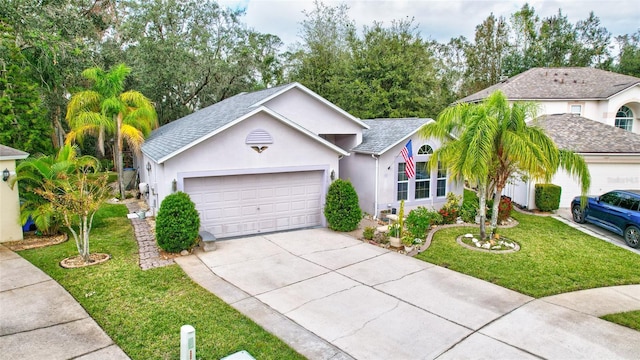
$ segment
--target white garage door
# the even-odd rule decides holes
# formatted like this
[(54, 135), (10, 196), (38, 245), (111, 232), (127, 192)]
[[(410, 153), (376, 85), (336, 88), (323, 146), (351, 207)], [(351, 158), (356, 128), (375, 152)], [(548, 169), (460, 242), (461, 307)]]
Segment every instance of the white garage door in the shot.
[(185, 179), (184, 188), (194, 202), (200, 214), (202, 228), (220, 238), (309, 227), (321, 225), (322, 221), (323, 171), (307, 171), (303, 172), (275, 173), (195, 178)]
[[(591, 185), (588, 195), (599, 195), (612, 190), (621, 189), (640, 189), (640, 164), (618, 164), (612, 163), (608, 164), (600, 163), (588, 163), (591, 177)], [(576, 196), (580, 196), (580, 187), (578, 182), (566, 175), (567, 174), (562, 172), (554, 179), (553, 183), (562, 187), (561, 202), (559, 207), (569, 207), (572, 199)]]

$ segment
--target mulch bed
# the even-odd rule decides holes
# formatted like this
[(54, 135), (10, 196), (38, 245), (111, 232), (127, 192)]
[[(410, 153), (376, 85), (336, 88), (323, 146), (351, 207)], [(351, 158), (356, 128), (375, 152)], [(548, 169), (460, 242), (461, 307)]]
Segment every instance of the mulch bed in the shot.
[(36, 235), (35, 232), (28, 232), (24, 234), (24, 239), (22, 240), (1, 243), (12, 251), (18, 251), (38, 248), (62, 243), (68, 240), (68, 234), (59, 234), (48, 236), (40, 235)]

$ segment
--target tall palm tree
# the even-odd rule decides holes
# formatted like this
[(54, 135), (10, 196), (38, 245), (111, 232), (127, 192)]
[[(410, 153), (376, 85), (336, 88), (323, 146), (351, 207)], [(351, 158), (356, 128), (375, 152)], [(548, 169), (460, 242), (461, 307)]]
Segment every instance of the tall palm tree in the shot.
[(76, 93), (68, 104), (66, 118), (71, 128), (65, 143), (81, 142), (85, 135), (97, 136), (98, 140), (99, 151), (104, 155), (104, 144), (108, 135), (114, 136), (114, 161), (118, 175), (118, 181), (120, 196), (124, 199), (123, 160), (122, 151), (125, 140), (131, 149), (138, 153), (145, 138), (158, 125), (156, 112), (151, 101), (138, 91), (132, 90), (124, 92), (124, 81), (131, 71), (124, 63), (115, 66), (107, 72), (98, 67), (86, 69), (81, 75), (93, 82), (91, 89)]
[(590, 177), (587, 166), (582, 157), (572, 152), (558, 149), (552, 140), (540, 128), (528, 125), (526, 121), (536, 117), (536, 105), (532, 103), (517, 103), (510, 105), (502, 92), (496, 91), (479, 104), (461, 103), (446, 109), (439, 114), (436, 122), (425, 125), (421, 130), (421, 135), (426, 138), (433, 137), (442, 141), (444, 145), (435, 151), (429, 164), (434, 169), (440, 160), (449, 170), (452, 177), (462, 180), (466, 180), (476, 185), (479, 199), (480, 233), (482, 240), (487, 237), (485, 224), (486, 214), (486, 197), (493, 195), (494, 199), (491, 223), (491, 232), (496, 228), (500, 196), (509, 179), (517, 173), (527, 174), (533, 179), (543, 179), (548, 182), (559, 169), (563, 169), (580, 180), (583, 195), (587, 193), (590, 183)]

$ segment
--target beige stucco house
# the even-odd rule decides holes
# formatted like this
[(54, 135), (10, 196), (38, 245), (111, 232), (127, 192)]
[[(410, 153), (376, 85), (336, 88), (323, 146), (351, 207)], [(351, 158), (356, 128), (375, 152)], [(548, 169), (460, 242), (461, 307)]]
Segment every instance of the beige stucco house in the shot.
[[(592, 179), (589, 194), (597, 195), (613, 189), (640, 189), (640, 78), (615, 73), (592, 68), (534, 68), (459, 100), (463, 102), (479, 102), (495, 90), (501, 90), (510, 101), (532, 101), (539, 104), (539, 119), (534, 123), (546, 129), (547, 133), (560, 148), (574, 151), (582, 155), (589, 167)], [(515, 181), (503, 191), (517, 203), (527, 208), (535, 208), (535, 181)], [(551, 182), (562, 187), (560, 207), (569, 207), (572, 198), (580, 194), (580, 186), (574, 178), (561, 171), (553, 178)]]
[[(297, 82), (256, 92), (238, 94), (159, 128), (145, 141), (138, 164), (141, 182), (148, 185), (147, 201), (151, 211), (156, 212), (165, 197), (175, 191), (183, 191), (189, 194), (200, 214), (201, 228), (220, 238), (326, 225), (323, 210), (326, 193), (331, 182), (339, 177), (352, 180), (359, 195), (363, 209), (369, 213), (398, 204), (398, 181), (394, 179), (402, 162), (395, 157), (404, 141), (414, 137), (416, 154), (424, 142), (416, 137), (417, 129), (428, 120), (396, 120), (390, 122), (402, 124), (403, 132), (396, 133), (379, 148), (368, 147), (378, 132), (377, 121), (364, 121), (354, 117)], [(441, 196), (407, 200), (408, 205), (439, 203)], [(415, 183), (401, 181), (401, 187), (406, 186), (408, 191), (414, 191)], [(433, 195), (443, 190), (434, 190), (438, 180), (434, 180)]]
[(20, 205), (18, 188), (17, 184), (10, 188), (9, 181), (15, 176), (16, 160), (25, 159), (29, 154), (25, 152), (0, 144), (0, 176), (2, 177), (0, 183), (0, 202), (2, 205), (0, 220), (0, 242), (6, 242), (24, 239), (20, 219)]

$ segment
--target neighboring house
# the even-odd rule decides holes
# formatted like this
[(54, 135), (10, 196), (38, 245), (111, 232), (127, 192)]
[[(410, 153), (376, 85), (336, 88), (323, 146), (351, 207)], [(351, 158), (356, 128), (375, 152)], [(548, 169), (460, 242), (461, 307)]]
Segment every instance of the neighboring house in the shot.
[[(598, 195), (613, 189), (640, 189), (640, 134), (636, 134), (573, 114), (563, 114), (559, 115), (545, 115), (533, 120), (531, 124), (544, 128), (559, 148), (570, 150), (581, 155), (588, 165), (591, 175), (591, 185), (589, 194)], [(562, 190), (560, 207), (569, 207), (572, 199), (581, 194), (577, 182), (565, 172), (561, 171), (552, 179), (551, 183), (561, 186)], [(535, 204), (534, 191), (530, 191), (534, 182), (526, 182), (517, 186), (509, 186), (504, 193), (521, 205), (531, 208)]]
[(10, 177), (15, 177), (16, 161), (27, 158), (29, 154), (25, 152), (0, 144), (0, 175), (3, 179), (0, 183), (0, 199), (2, 199), (2, 214), (0, 217), (0, 242), (14, 241), (23, 239), (23, 235), (20, 217), (20, 204), (18, 186), (17, 182), (12, 189), (9, 185)]
[[(370, 128), (363, 130), (363, 142), (352, 149), (352, 155), (341, 160), (340, 169), (341, 178), (350, 179), (358, 193), (362, 211), (378, 216), (382, 210), (398, 209), (401, 200), (405, 200), (405, 212), (420, 206), (438, 209), (445, 203), (447, 193), (452, 192), (461, 195), (463, 190), (462, 184), (450, 181), (445, 169), (440, 168), (432, 171), (426, 167), (426, 163), (435, 149), (441, 145), (434, 139), (424, 140), (417, 132), (424, 125), (434, 121), (430, 119), (408, 118), (410, 119), (384, 119), (362, 120)], [(409, 179), (405, 172), (405, 162), (400, 152), (411, 139), (416, 171), (416, 176)]]
[[(592, 68), (533, 68), (481, 91), (461, 99), (460, 102), (476, 102), (480, 101), (496, 90), (502, 91), (511, 102), (522, 101), (538, 102), (540, 118), (537, 123), (546, 129), (548, 135), (555, 141), (559, 148), (573, 151), (582, 154), (588, 164), (591, 176), (591, 186), (588, 194), (598, 194), (615, 189), (640, 189), (640, 156), (638, 149), (640, 142), (640, 82), (639, 78)], [(506, 187), (504, 194), (512, 197), (515, 202), (530, 209), (535, 208), (534, 194), (535, 181), (518, 182)], [(551, 182), (562, 187), (562, 195), (560, 207), (569, 207), (571, 198), (580, 194), (580, 187), (577, 181), (561, 171)]]
[[(417, 161), (423, 161), (428, 155), (418, 154), (420, 146), (427, 143), (434, 148), (438, 143), (422, 142), (415, 134), (426, 119), (398, 120), (399, 128), (394, 127), (396, 120), (361, 121), (300, 84), (294, 83), (255, 92), (239, 94), (163, 126), (153, 132), (142, 147), (142, 157), (138, 160), (141, 182), (148, 184), (149, 191), (146, 197), (150, 208), (155, 213), (166, 196), (176, 191), (183, 191), (189, 194), (200, 214), (202, 228), (219, 238), (326, 225), (323, 212), (326, 193), (332, 180), (339, 178), (351, 178), (358, 192), (364, 209), (373, 213), (375, 192), (379, 207), (398, 206), (397, 172), (402, 158), (395, 158), (410, 137), (414, 140), (414, 151)], [(429, 197), (422, 191), (419, 199), (415, 198), (415, 179), (400, 184), (407, 188), (407, 206), (437, 204), (442, 202), (442, 192), (454, 190), (434, 172)], [(376, 161), (371, 155), (379, 158), (378, 191), (375, 191)], [(390, 125), (385, 129), (392, 137), (381, 139), (384, 128), (377, 125), (383, 122)], [(380, 148), (374, 146), (376, 138), (381, 138)]]

